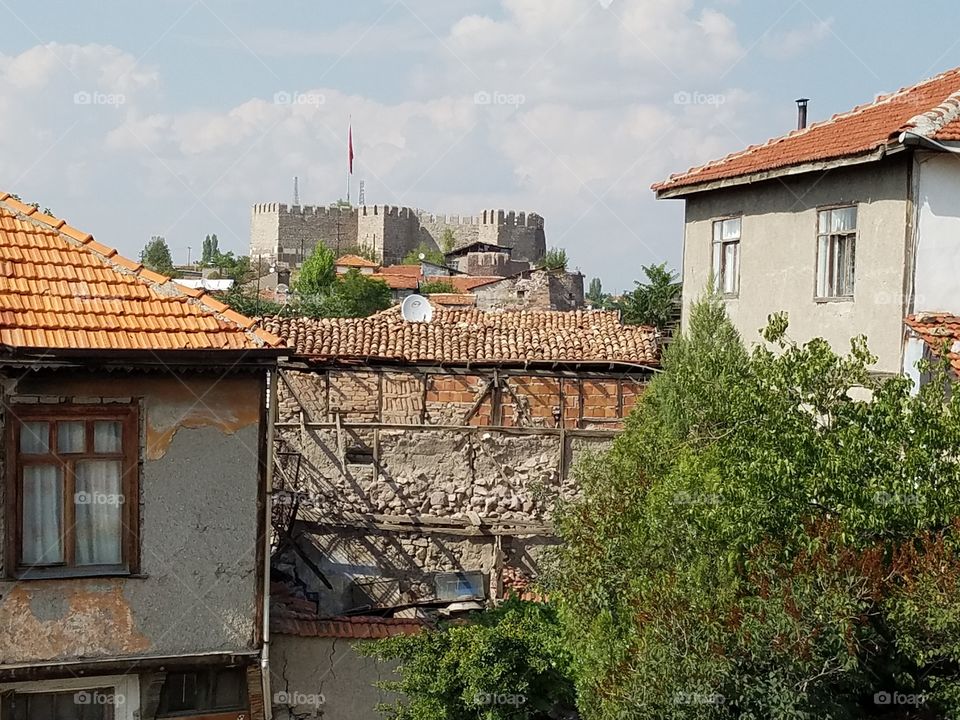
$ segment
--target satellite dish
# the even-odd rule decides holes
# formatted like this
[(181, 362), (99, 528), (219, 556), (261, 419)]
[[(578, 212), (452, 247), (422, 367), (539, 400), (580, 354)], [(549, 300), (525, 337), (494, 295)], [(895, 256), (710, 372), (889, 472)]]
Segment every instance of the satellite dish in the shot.
[(430, 322), (433, 315), (433, 309), (429, 302), (424, 296), (413, 294), (404, 299), (401, 304), (401, 315), (406, 322)]
[(419, 253), (418, 257), (420, 261), (424, 261), (426, 258), (426, 257), (425, 253), (421, 253), (423, 252)]

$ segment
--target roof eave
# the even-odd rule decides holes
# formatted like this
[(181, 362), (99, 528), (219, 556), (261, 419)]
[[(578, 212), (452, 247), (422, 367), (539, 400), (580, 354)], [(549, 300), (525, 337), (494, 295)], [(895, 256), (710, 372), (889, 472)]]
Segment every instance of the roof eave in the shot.
[(908, 149), (897, 141), (880, 147), (870, 152), (822, 161), (789, 166), (706, 182), (689, 184), (673, 187), (668, 185), (655, 188), (656, 198), (661, 199), (683, 198), (689, 195), (739, 186), (759, 182), (815, 172), (820, 172), (837, 168), (874, 162)]
[(120, 365), (124, 366), (213, 367), (274, 367), (279, 360), (290, 355), (290, 349), (283, 347), (267, 347), (235, 349), (159, 349), (153, 350), (69, 348), (23, 348), (0, 345), (0, 366), (6, 363), (14, 364), (83, 366), (92, 364), (108, 366)]

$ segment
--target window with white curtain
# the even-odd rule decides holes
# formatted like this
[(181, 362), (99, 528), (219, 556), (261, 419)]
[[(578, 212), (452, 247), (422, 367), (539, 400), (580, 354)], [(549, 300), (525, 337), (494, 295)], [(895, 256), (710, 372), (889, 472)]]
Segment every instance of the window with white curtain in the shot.
[(713, 274), (716, 287), (723, 295), (733, 297), (737, 296), (739, 292), (739, 272), (741, 224), (741, 217), (716, 220), (713, 224), (712, 264)]
[(105, 405), (12, 406), (14, 445), (17, 460), (10, 466), (8, 489), (17, 509), (15, 528), (11, 528), (11, 543), (16, 552), (17, 573), (54, 574), (65, 569), (74, 574), (130, 571), (135, 560), (138, 435), (136, 410), (131, 405)]
[(818, 215), (818, 241), (816, 297), (822, 299), (854, 297), (855, 264), (855, 253), (857, 230), (857, 206), (848, 206), (819, 210)]

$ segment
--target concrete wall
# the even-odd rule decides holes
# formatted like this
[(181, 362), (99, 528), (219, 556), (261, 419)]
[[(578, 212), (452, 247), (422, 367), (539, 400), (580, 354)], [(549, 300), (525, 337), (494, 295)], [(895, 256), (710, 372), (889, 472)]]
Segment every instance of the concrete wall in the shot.
[(354, 651), (352, 640), (333, 638), (304, 638), (285, 635), (274, 635), (271, 644), (271, 687), (274, 698), (274, 720), (290, 720), (319, 717), (335, 720), (370, 720), (379, 716), (375, 709), (379, 703), (392, 702), (395, 694), (378, 689), (374, 684), (380, 681), (397, 679), (389, 666), (359, 655)]
[(109, 374), (100, 376), (69, 371), (10, 376), (3, 380), (3, 408), (22, 403), (99, 403), (105, 399), (140, 402), (141, 467), (140, 472), (140, 575), (119, 577), (0, 581), (0, 664), (133, 656), (187, 655), (205, 652), (240, 652), (258, 649), (258, 514), (260, 425), (264, 394), (262, 376)]
[[(418, 517), (465, 522), (474, 514), (490, 524), (518, 522), (546, 526), (558, 498), (574, 498), (579, 492), (572, 470), (584, 455), (605, 450), (644, 387), (640, 379), (619, 377), (581, 379), (526, 375), (508, 376), (496, 402), (486, 391), (490, 378), (480, 373), (464, 375), (332, 370), (325, 373), (283, 372), (277, 431), (283, 453), (278, 477), (306, 497), (298, 514), (301, 546), (334, 585), (333, 591), (323, 588), (301, 558), (279, 558), (275, 565), (319, 594), (321, 612), (333, 615), (368, 604), (393, 605), (435, 600), (434, 578), (439, 571), (482, 571), (492, 592), (498, 592), (502, 568), (510, 568), (528, 580), (536, 577), (543, 550), (556, 540), (537, 531), (525, 535), (499, 537), (454, 532), (436, 533), (357, 528), (351, 516)], [(371, 603), (357, 589), (362, 583), (381, 596)], [(495, 403), (501, 407), (501, 424), (495, 422)], [(341, 431), (334, 426), (339, 415)]]
[(916, 194), (917, 233), (915, 282), (912, 312), (938, 311), (960, 314), (960, 296), (957, 279), (960, 274), (960, 165), (954, 155), (938, 154), (918, 154), (916, 166)]
[[(909, 158), (897, 157), (884, 161), (692, 195), (687, 199), (683, 270), (684, 323), (688, 321), (690, 304), (702, 294), (711, 270), (712, 221), (720, 217), (739, 214), (743, 215), (740, 251), (740, 297), (726, 300), (728, 313), (748, 345), (759, 341), (758, 330), (764, 327), (769, 314), (781, 310), (789, 312), (791, 337), (801, 342), (817, 336), (826, 338), (837, 351), (847, 351), (851, 336), (866, 334), (872, 351), (879, 357), (876, 371), (897, 373), (901, 367), (902, 320), (906, 311), (905, 290), (910, 215)], [(858, 204), (855, 297), (849, 301), (816, 302), (817, 207), (849, 203)]]

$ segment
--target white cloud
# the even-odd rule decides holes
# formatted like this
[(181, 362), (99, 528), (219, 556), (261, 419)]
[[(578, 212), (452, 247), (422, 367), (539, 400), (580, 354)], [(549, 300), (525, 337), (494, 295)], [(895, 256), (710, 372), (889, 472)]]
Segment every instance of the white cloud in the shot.
[(814, 47), (833, 33), (833, 18), (818, 20), (808, 25), (794, 28), (767, 36), (762, 44), (764, 55), (777, 60), (789, 60), (800, 56)]
[[(465, 14), (447, 24), (443, 38), (428, 45), (432, 61), (410, 70), (410, 88), (403, 100), (365, 97), (332, 87), (332, 80), (302, 91), (303, 101), (278, 102), (270, 92), (228, 106), (172, 107), (162, 91), (178, 80), (139, 62), (133, 53), (102, 45), (47, 45), (0, 58), (0, 187), (49, 206), (132, 256), (151, 234), (166, 234), (177, 259), (185, 259), (187, 245), (215, 230), (229, 249), (245, 251), (251, 203), (288, 200), (294, 175), (299, 175), (305, 202), (326, 203), (344, 195), (346, 163), (346, 118), (352, 114), (357, 154), (357, 179), (366, 179), (368, 199), (376, 203), (407, 204), (439, 212), (470, 214), (497, 207), (540, 211), (547, 219), (548, 240), (565, 246), (587, 272), (612, 276), (623, 287), (643, 262), (679, 257), (680, 221), (668, 232), (651, 225), (651, 182), (737, 147), (756, 98), (721, 84), (721, 73), (743, 53), (733, 21), (717, 9), (701, 9), (691, 0), (616, 0), (606, 10), (598, 0), (503, 0), (501, 14)], [(75, 105), (72, 97), (79, 91), (123, 94), (120, 106)], [(678, 92), (723, 98), (722, 102), (675, 103)], [(342, 44), (349, 33), (331, 27), (330, 36)], [(477, 104), (476, 93), (488, 93), (490, 104)], [(265, 35), (263, 41), (277, 45), (283, 39)], [(389, 48), (403, 47), (406, 41), (397, 38)]]

